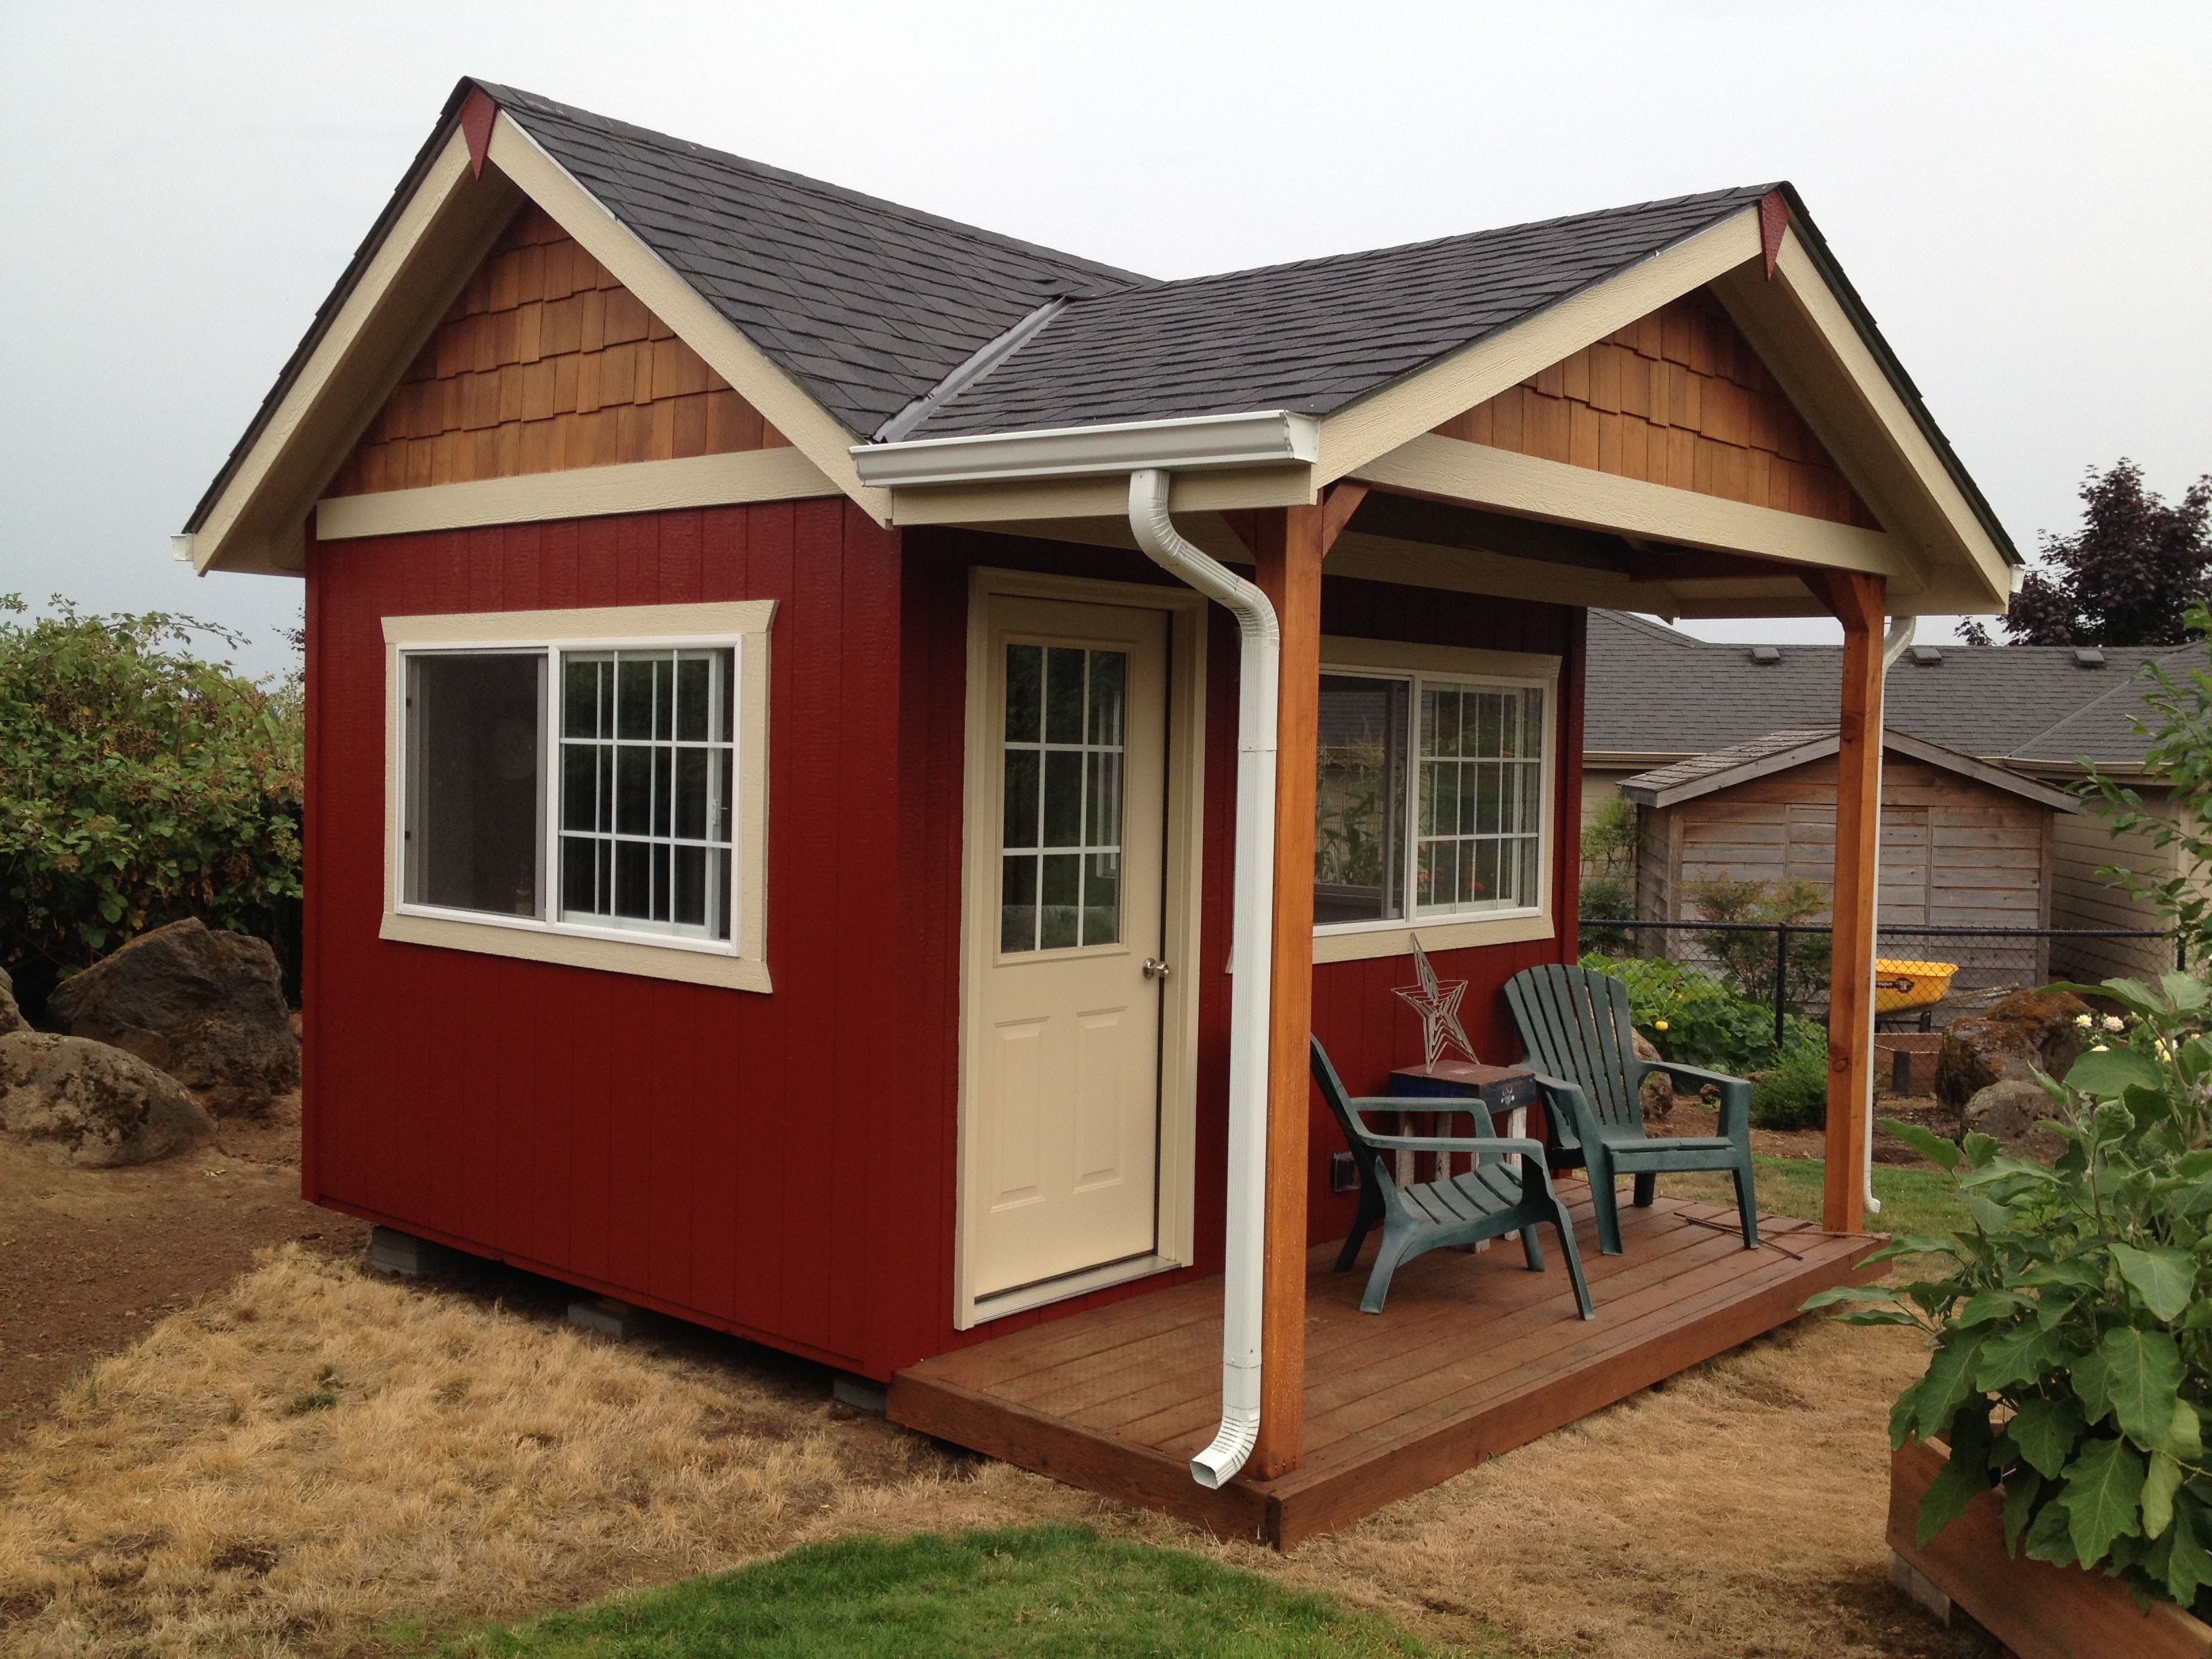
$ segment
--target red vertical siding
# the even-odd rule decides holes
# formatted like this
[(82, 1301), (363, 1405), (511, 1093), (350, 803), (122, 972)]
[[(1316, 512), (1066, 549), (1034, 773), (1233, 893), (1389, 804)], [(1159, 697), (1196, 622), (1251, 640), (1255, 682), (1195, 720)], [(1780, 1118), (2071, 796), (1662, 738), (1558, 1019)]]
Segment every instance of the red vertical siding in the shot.
[[(927, 1353), (1136, 1291), (1126, 1287), (962, 1334), (951, 1328), (957, 1164), (962, 814), (969, 572), (981, 562), (1143, 582), (1164, 580), (1138, 555), (963, 532), (883, 531), (844, 502), (818, 501), (313, 545), (309, 559), (308, 1120), (302, 1186), (319, 1200), (879, 1376)], [(738, 993), (381, 941), (386, 615), (757, 598), (778, 601), (771, 649), (768, 950), (774, 993)], [(1237, 641), (1224, 612), (1208, 613), (1204, 880), (1199, 978), (1197, 1273), (1218, 1270), (1222, 1221)], [(1582, 614), (1569, 609), (1328, 579), (1323, 593), (1328, 632), (1562, 656), (1557, 823), (1577, 824)], [(1418, 1024), (1389, 993), (1407, 975), (1402, 957), (1318, 969), (1314, 1023), (1354, 1089), (1378, 1090), (1391, 1066), (1419, 1057)], [(1470, 980), (1465, 1023), (1486, 1058), (1515, 1055), (1498, 991), (1513, 971), (1572, 950), (1571, 939), (1439, 955), (1439, 971)], [(1313, 1103), (1314, 1237), (1340, 1236), (1351, 1204), (1325, 1190), (1336, 1131)], [(1555, 909), (1573, 915), (1571, 836), (1557, 848)]]

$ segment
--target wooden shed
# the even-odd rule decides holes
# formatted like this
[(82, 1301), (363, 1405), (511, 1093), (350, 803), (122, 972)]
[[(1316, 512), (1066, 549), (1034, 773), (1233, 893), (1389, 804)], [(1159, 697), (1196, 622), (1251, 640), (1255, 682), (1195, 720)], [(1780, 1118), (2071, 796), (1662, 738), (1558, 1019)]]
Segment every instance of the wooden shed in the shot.
[[(2057, 820), (2081, 810), (2074, 799), (2042, 783), (1901, 732), (1885, 732), (1880, 817), (1879, 923), (1882, 929), (2036, 929), (2050, 927)], [(1832, 727), (1784, 730), (1636, 775), (1620, 785), (1621, 796), (1643, 810), (1637, 884), (1638, 917), (1665, 921), (1698, 921), (1698, 892), (1708, 882), (1808, 883), (1829, 890), (1834, 866), (1838, 732)], [(1902, 933), (1890, 955), (1920, 956)], [(1966, 989), (1973, 981), (1970, 963), (1958, 983)]]
[[(1808, 1292), (1857, 1271), (1868, 1040), (1838, 1037), (1829, 1229), (1785, 1251), (1748, 1250), (1673, 1206), (1638, 1211), (1638, 1256), (1590, 1336), (1558, 1274), (1501, 1284), (1507, 1252), (1437, 1252), (1391, 1306), (1399, 1323), (1435, 1314), (1391, 1387), (1340, 1364), (1364, 1315), (1309, 1316), (1356, 1205), (1329, 1180), (1337, 1129), (1309, 1085), (1310, 1031), (1363, 1095), (1422, 1052), (1401, 1003), (1418, 932), (1486, 1055), (1515, 1055), (1501, 988), (1521, 969), (1577, 958), (1574, 865), (1587, 609), (1838, 617), (1849, 642), (1838, 708), (1854, 733), (1879, 730), (1884, 617), (2001, 611), (2018, 560), (1787, 185), (1763, 185), (1201, 282), (1158, 283), (500, 87), (466, 80), (176, 544), (196, 568), (304, 578), (307, 626), (305, 1194), (367, 1219), (888, 1382), (893, 1418), (981, 1449), (1280, 1544), (1373, 1508), (1790, 1318)], [(1845, 790), (1836, 983), (1865, 988), (1863, 791)]]

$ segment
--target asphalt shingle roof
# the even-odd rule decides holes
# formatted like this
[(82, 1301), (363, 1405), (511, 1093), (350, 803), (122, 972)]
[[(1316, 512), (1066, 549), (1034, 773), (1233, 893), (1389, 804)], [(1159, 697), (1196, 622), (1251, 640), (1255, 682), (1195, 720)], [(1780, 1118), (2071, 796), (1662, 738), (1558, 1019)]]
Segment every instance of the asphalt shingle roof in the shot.
[(1391, 248), (1168, 283), (994, 234), (504, 87), (477, 82), (574, 178), (857, 435), (866, 436), (1048, 301), (1067, 301), (1046, 324), (900, 436), (915, 439), (1274, 409), (1319, 415), (1336, 410), (1714, 224), (1759, 200), (1771, 185), (1727, 190)]
[[(1594, 609), (1589, 617), (1585, 744), (1594, 753), (1700, 755), (1790, 728), (1833, 726), (1840, 690), (1841, 646), (1783, 645), (1771, 665), (1753, 662), (1747, 644), (1708, 642), (1626, 613)], [(2142, 708), (2141, 665), (2156, 659), (2175, 672), (2201, 653), (2201, 647), (2106, 647), (2102, 669), (2083, 669), (2071, 647), (1943, 646), (1936, 663), (1923, 666), (1909, 653), (1888, 672), (1884, 720), (1890, 727), (1978, 758), (2072, 764), (2086, 756), (2103, 765), (2141, 763), (2148, 744), (2130, 721)]]

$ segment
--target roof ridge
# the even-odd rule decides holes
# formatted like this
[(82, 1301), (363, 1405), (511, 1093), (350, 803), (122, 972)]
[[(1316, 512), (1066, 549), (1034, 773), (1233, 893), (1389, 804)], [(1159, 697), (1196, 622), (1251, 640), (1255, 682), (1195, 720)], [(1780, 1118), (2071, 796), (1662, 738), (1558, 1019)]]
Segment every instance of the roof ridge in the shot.
[(552, 99), (535, 93), (469, 76), (469, 83), (482, 89), (502, 109), (532, 111), (599, 130), (618, 138), (643, 142), (678, 150), (695, 160), (742, 172), (946, 231), (1114, 279), (1121, 287), (1152, 285), (1158, 280), (1100, 261), (921, 209)]
[(1080, 300), (1106, 300), (1163, 294), (1216, 283), (1310, 270), (1564, 226), (1589, 222), (1707, 201), (1717, 203), (1735, 198), (1747, 204), (1780, 186), (1771, 184), (1726, 188), (1470, 230), (1359, 249), (1168, 279), (1146, 279), (1133, 286), (1099, 295), (1077, 297)]

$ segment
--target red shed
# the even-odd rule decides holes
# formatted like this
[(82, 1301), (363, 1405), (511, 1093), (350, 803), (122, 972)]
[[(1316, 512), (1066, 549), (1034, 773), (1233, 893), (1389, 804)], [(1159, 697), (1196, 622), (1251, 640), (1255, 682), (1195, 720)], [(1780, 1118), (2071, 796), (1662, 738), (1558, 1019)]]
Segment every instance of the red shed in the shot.
[[(1395, 1000), (1418, 929), (1486, 1059), (1516, 1057), (1499, 989), (1521, 968), (1573, 958), (1584, 609), (1845, 618), (1845, 772), (1879, 721), (1881, 618), (2002, 610), (2016, 558), (1787, 186), (1763, 185), (1227, 276), (1158, 283), (486, 83), (466, 80), (179, 541), (196, 567), (305, 576), (308, 689), (306, 1194), (320, 1204), (885, 1381), (896, 1415), (1088, 1483), (1291, 1540), (1307, 1404), (1306, 1247), (1344, 1235), (1353, 1201), (1328, 1179), (1337, 1135), (1304, 1076), (1308, 1023), (1359, 1091), (1419, 1054), (1419, 1027)], [(1048, 1322), (1066, 1356), (1159, 1339), (1125, 1365), (1158, 1388), (1171, 1347), (1212, 1401), (1101, 1429), (1066, 1399), (911, 1368)], [(1254, 1463), (1219, 1492), (1176, 1474), (1220, 1414), (1223, 1347), (1264, 1279), (1267, 1393)], [(1778, 1322), (1805, 1286), (1780, 1281), (1705, 1332), (1668, 1370)], [(1856, 1107), (1833, 1114), (1831, 1226), (1856, 1231)], [(1462, 1449), (1334, 1500), (1334, 1517), (1480, 1456)], [(1866, 1071), (1863, 1044), (1838, 1033), (1839, 1100)]]

